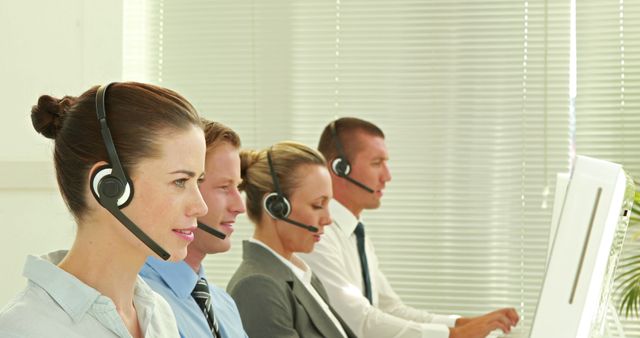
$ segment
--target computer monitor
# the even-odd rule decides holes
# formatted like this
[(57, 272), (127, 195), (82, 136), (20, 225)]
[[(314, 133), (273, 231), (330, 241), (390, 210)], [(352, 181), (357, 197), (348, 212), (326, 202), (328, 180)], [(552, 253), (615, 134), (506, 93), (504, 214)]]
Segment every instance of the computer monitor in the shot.
[(551, 231), (554, 238), (541, 291), (537, 308), (533, 319), (530, 338), (571, 337), (590, 337), (603, 329), (613, 281), (613, 277), (626, 232), (633, 202), (634, 188), (633, 181), (618, 164), (583, 156), (577, 156), (573, 169), (565, 185), (561, 176), (556, 195), (552, 220)]

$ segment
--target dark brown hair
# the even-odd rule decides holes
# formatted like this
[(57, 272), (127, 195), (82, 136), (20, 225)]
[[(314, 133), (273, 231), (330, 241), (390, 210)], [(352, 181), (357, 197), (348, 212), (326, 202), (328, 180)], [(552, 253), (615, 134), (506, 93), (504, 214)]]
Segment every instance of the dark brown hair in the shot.
[[(65, 96), (61, 99), (46, 95), (41, 96), (31, 111), (31, 118), (35, 130), (46, 137), (55, 140), (54, 161), (58, 185), (65, 202), (76, 219), (81, 219), (87, 208), (85, 192), (89, 171), (94, 164), (100, 161), (109, 161), (96, 114), (96, 93), (98, 85), (88, 90), (78, 97)], [(200, 119), (196, 111), (190, 103), (176, 92), (154, 85), (130, 82), (111, 84), (106, 94), (106, 118), (120, 160), (125, 171), (131, 175), (140, 159), (159, 157), (159, 143), (170, 140), (169, 133), (186, 130), (191, 126), (200, 126)]]
[(319, 140), (318, 149), (324, 156), (327, 161), (331, 162), (338, 154), (336, 142), (331, 129), (331, 124), (334, 124), (336, 133), (345, 153), (347, 160), (352, 161), (354, 153), (358, 150), (357, 145), (352, 135), (357, 132), (363, 132), (369, 135), (380, 137), (384, 139), (385, 136), (382, 130), (373, 123), (354, 117), (343, 117), (329, 123), (324, 129)]
[(241, 142), (239, 135), (235, 131), (223, 124), (218, 122), (214, 122), (203, 118), (201, 122), (204, 131), (207, 150), (213, 149), (219, 145), (225, 143), (229, 144), (236, 148), (240, 148)]
[(262, 215), (262, 200), (264, 195), (275, 191), (267, 158), (267, 151), (271, 151), (272, 162), (282, 193), (289, 198), (292, 192), (298, 187), (301, 176), (296, 170), (300, 167), (306, 165), (316, 165), (325, 166), (326, 162), (319, 152), (303, 144), (291, 141), (275, 143), (272, 147), (260, 151), (250, 150), (244, 150), (240, 152), (241, 164), (241, 174), (242, 182), (239, 187), (241, 191), (245, 191), (247, 215), (257, 225)]

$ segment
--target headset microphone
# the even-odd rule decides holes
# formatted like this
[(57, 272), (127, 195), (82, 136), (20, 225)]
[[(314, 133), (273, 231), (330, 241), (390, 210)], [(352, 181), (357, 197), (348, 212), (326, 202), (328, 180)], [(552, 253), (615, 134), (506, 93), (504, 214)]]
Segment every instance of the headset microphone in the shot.
[(351, 165), (347, 159), (341, 143), (338, 136), (336, 128), (336, 121), (334, 120), (330, 125), (330, 129), (335, 143), (338, 155), (331, 163), (331, 168), (334, 173), (338, 176), (344, 178), (350, 182), (363, 189), (370, 193), (374, 193), (376, 191), (363, 183), (356, 180), (350, 176), (351, 170)]
[(168, 260), (170, 258), (170, 254), (161, 247), (147, 235), (124, 214), (119, 208), (116, 203), (106, 201), (109, 198), (104, 199), (106, 203), (100, 200), (100, 204), (104, 207), (130, 231), (139, 239), (153, 251), (164, 260)]
[(370, 193), (374, 193), (374, 190), (370, 188), (362, 183), (354, 179), (349, 176), (340, 176), (346, 179), (352, 183), (369, 192)]
[(300, 227), (315, 233), (319, 231), (317, 227), (305, 224), (288, 218), (292, 210), (290, 202), (280, 189), (279, 182), (273, 166), (270, 149), (267, 153), (268, 164), (274, 185), (276, 191), (269, 194), (263, 199), (263, 206), (265, 210), (272, 218), (281, 220), (293, 225)]
[(280, 219), (288, 223), (305, 229), (311, 232), (315, 232), (314, 233), (318, 232), (318, 228), (313, 226), (304, 224), (291, 219), (285, 217)]
[(226, 234), (210, 226), (200, 222), (197, 222), (197, 224), (198, 228), (220, 239), (224, 239), (226, 238)]
[(106, 92), (111, 83), (100, 87), (97, 91), (96, 96), (96, 113), (100, 126), (103, 139), (111, 165), (106, 165), (96, 169), (91, 178), (91, 190), (97, 201), (117, 219), (135, 236), (162, 259), (167, 260), (170, 258), (170, 254), (148, 236), (132, 221), (119, 209), (126, 207), (132, 199), (133, 195), (133, 184), (125, 172), (119, 159), (106, 119), (106, 106), (105, 102)]

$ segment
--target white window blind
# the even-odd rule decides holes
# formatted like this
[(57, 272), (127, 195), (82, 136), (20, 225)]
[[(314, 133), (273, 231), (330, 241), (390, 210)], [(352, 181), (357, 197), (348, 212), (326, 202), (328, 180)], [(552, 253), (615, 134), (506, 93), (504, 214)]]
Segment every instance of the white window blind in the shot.
[(123, 78), (130, 81), (153, 82), (157, 82), (158, 77), (158, 73), (161, 68), (159, 61), (161, 57), (162, 28), (159, 24), (161, 20), (162, 11), (159, 3), (155, 1), (138, 0), (123, 1), (123, 12), (124, 16), (123, 21)]
[[(582, 0), (576, 2), (577, 73), (576, 120), (576, 149), (578, 153), (600, 158), (622, 164), (629, 174), (637, 178), (640, 173), (640, 116), (638, 112), (640, 105), (640, 5), (637, 1), (607, 0)], [(622, 316), (626, 337), (640, 337), (640, 325), (636, 316), (626, 319)], [(640, 254), (640, 244), (629, 234), (625, 242), (622, 257), (627, 257)], [(613, 299), (619, 308), (620, 293)], [(637, 226), (629, 228), (633, 232), (640, 230)], [(621, 269), (618, 274), (625, 272)]]
[(504, 1), (477, 2), (473, 1), (307, 1), (295, 3), (293, 15), (293, 85), (294, 137), (314, 145), (322, 127), (334, 116), (359, 116), (374, 121), (385, 130), (390, 151), (393, 178), (380, 210), (367, 214), (368, 231), (374, 239), (383, 269), (402, 298), (412, 305), (440, 312), (474, 315), (502, 306), (516, 306), (525, 319), (522, 331), (527, 332), (536, 302), (543, 271), (552, 199), (547, 189), (552, 188), (555, 174), (568, 169), (568, 78), (569, 4)]
[[(203, 116), (225, 123), (240, 134), (244, 147), (264, 146), (259, 140), (265, 136), (257, 103), (253, 39), (254, 30), (252, 2), (247, 0), (205, 1), (126, 0), (124, 4), (124, 46), (123, 79), (155, 83), (176, 90), (190, 101)], [(233, 238), (233, 249), (228, 253), (209, 258), (205, 265), (210, 281), (224, 288), (231, 275), (241, 260), (241, 240), (249, 237), (253, 228), (245, 217), (240, 217)]]
[[(368, 230), (376, 244), (383, 268), (397, 292), (408, 304), (438, 312), (474, 315), (503, 306), (515, 306), (523, 316), (522, 336), (528, 332), (544, 269), (555, 173), (568, 170), (569, 158), (568, 122), (569, 2), (495, 0), (491, 1), (319, 1), (165, 1), (139, 0), (151, 27), (124, 32), (129, 35), (153, 32), (143, 43), (125, 36), (133, 47), (125, 50), (125, 77), (146, 68), (145, 79), (175, 89), (189, 98), (204, 116), (226, 123), (240, 133), (246, 147), (264, 147), (276, 141), (291, 138), (315, 147), (322, 128), (335, 116), (356, 116), (376, 122), (386, 133), (393, 177), (380, 209), (366, 214)], [(213, 282), (224, 287), (240, 261), (241, 240), (249, 237), (253, 229), (244, 216), (237, 225), (231, 252), (207, 258), (205, 266)], [(125, 9), (125, 22), (140, 14)], [(135, 64), (147, 52), (144, 65)]]

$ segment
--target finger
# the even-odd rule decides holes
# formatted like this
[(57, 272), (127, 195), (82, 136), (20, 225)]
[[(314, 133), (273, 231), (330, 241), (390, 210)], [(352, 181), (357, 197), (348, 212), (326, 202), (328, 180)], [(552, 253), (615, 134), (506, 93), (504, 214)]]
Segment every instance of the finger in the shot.
[(488, 321), (495, 320), (496, 320), (500, 318), (505, 317), (507, 316), (506, 311), (506, 309), (502, 309), (490, 313), (485, 316), (484, 315), (485, 320), (490, 320)]
[(512, 327), (513, 326), (515, 326), (519, 321), (519, 316), (516, 310), (512, 308), (508, 308), (506, 312), (507, 317), (510, 319)]
[(496, 329), (500, 329), (504, 332), (502, 333), (509, 333), (510, 331), (510, 325), (507, 323), (503, 321), (499, 320), (494, 320), (489, 323), (489, 325), (491, 328), (492, 329), (488, 331), (490, 332)]
[[(497, 318), (497, 320), (502, 324), (510, 331), (511, 327), (511, 320), (506, 316), (504, 315)], [(505, 331), (503, 328), (503, 331), (507, 333), (509, 331)]]

